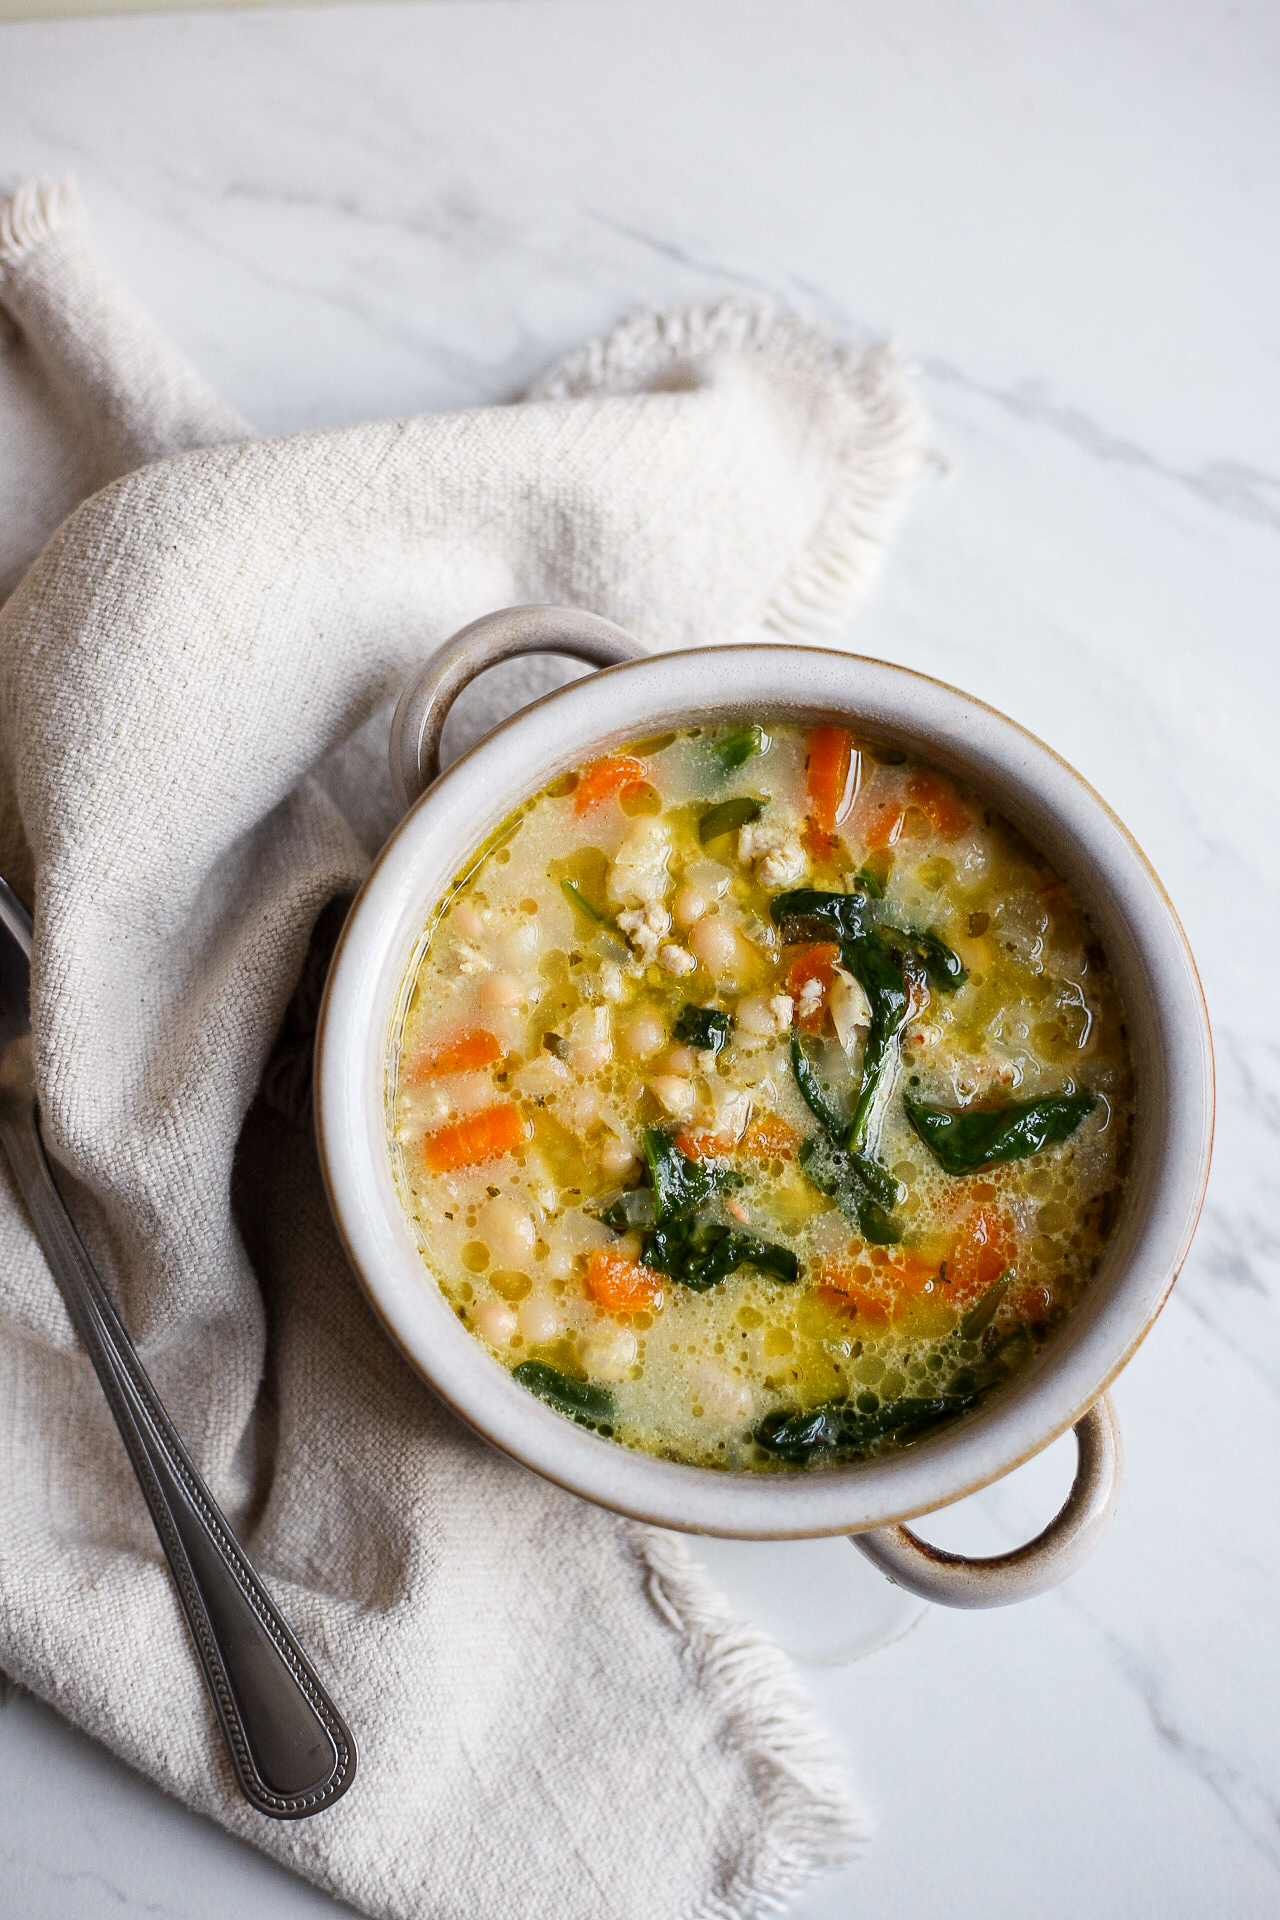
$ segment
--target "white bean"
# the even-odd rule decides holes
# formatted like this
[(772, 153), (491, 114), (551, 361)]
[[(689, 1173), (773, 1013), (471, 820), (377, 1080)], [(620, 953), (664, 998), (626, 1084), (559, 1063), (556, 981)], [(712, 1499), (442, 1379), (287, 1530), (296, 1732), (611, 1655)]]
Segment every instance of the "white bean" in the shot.
[(643, 1010), (634, 1015), (626, 1025), (623, 1034), (623, 1049), (632, 1059), (646, 1059), (663, 1047), (666, 1037), (665, 1026), (660, 1016), (655, 1011)]
[(478, 1231), (500, 1267), (519, 1268), (535, 1250), (536, 1234), (532, 1217), (514, 1201), (503, 1196), (488, 1201), (479, 1216)]
[(630, 1169), (635, 1163), (636, 1157), (626, 1145), (615, 1137), (610, 1136), (603, 1144), (600, 1150), (601, 1169), (612, 1177), (619, 1177)]
[(677, 894), (673, 906), (674, 921), (687, 932), (694, 924), (705, 916), (708, 910), (708, 902), (696, 887), (685, 884)]
[(683, 1120), (690, 1118), (696, 1104), (696, 1092), (689, 1080), (677, 1075), (660, 1075), (648, 1082), (650, 1090), (669, 1114), (678, 1119)]
[(537, 951), (539, 943), (539, 930), (536, 920), (531, 916), (523, 916), (505, 930), (500, 943), (501, 957), (510, 966), (518, 966), (532, 958)]
[(691, 1389), (707, 1412), (726, 1420), (745, 1418), (752, 1409), (753, 1395), (748, 1384), (710, 1361), (699, 1364), (693, 1371), (690, 1382)]
[(491, 1345), (498, 1346), (508, 1344), (517, 1331), (517, 1317), (510, 1307), (499, 1301), (490, 1300), (483, 1303), (476, 1309), (473, 1324), (476, 1332)]
[(513, 974), (500, 972), (491, 974), (484, 982), (479, 991), (480, 1004), (489, 1009), (518, 1007), (526, 997), (523, 983)]
[(469, 940), (479, 940), (484, 932), (484, 924), (478, 911), (470, 902), (464, 900), (456, 903), (452, 910), (452, 919), (459, 932)]
[(582, 1136), (589, 1132), (600, 1118), (598, 1095), (588, 1087), (578, 1092), (568, 1103), (568, 1116), (570, 1127), (577, 1135)]
[(698, 1066), (698, 1056), (691, 1047), (681, 1044), (676, 1044), (667, 1049), (660, 1062), (663, 1072), (687, 1076), (692, 1074)]
[(557, 1339), (563, 1330), (564, 1323), (561, 1312), (551, 1300), (537, 1294), (528, 1296), (521, 1304), (517, 1315), (520, 1333), (529, 1345), (545, 1345)]
[(749, 996), (740, 1001), (736, 1014), (737, 1025), (744, 1034), (760, 1037), (770, 1036), (785, 1031), (792, 1021), (793, 1003), (788, 995), (771, 994), (766, 991)]
[(627, 1327), (605, 1327), (590, 1335), (583, 1343), (583, 1360), (589, 1372), (594, 1376), (611, 1381), (622, 1380), (635, 1363), (638, 1351), (638, 1344), (635, 1334)]
[(730, 920), (720, 915), (713, 915), (698, 921), (689, 934), (689, 945), (695, 956), (714, 977), (722, 975), (734, 968), (738, 955), (738, 937), (736, 929)]

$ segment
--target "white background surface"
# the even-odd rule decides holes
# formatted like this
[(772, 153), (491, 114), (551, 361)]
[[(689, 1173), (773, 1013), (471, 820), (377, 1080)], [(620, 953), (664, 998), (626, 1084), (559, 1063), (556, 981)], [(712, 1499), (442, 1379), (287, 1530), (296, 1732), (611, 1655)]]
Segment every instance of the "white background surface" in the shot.
[[(953, 681), (1011, 712), (1072, 760), (1124, 816), (1165, 877), (1203, 968), (1220, 1058), (1219, 1150), (1204, 1225), (1172, 1303), (1116, 1391), (1129, 1453), (1120, 1517), (1090, 1566), (1059, 1593), (1001, 1615), (929, 1614), (899, 1643), (849, 1668), (804, 1668), (823, 1717), (846, 1746), (877, 1835), (863, 1864), (814, 1888), (795, 1914), (1117, 1920), (1280, 1913), (1280, 1353), (1275, 1165), (1280, 1126), (1277, 617), (1280, 612), (1280, 12), (1270, 0), (871, 5), (868, 0), (438, 0), (413, 7), (0, 27), (0, 170), (78, 174), (101, 250), (193, 360), (267, 432), (511, 397), (557, 353), (639, 306), (753, 287), (846, 327), (897, 332), (917, 362), (939, 452), (851, 641)], [(337, 1907), (146, 1786), (21, 1695), (0, 1712), (0, 1907), (27, 1920), (317, 1916)], [(871, 1571), (841, 1543), (721, 1554), (735, 1598), (797, 1644), (834, 1650), (886, 1608)], [(1071, 1472), (1068, 1442), (928, 1529), (976, 1551), (1017, 1540), (1046, 1519)]]

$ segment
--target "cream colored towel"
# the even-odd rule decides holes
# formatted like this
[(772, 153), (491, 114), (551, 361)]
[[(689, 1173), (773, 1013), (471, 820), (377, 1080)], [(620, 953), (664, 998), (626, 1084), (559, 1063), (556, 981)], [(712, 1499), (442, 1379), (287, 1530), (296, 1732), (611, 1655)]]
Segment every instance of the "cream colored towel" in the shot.
[(868, 570), (913, 460), (912, 410), (886, 357), (834, 345), (794, 321), (733, 304), (644, 319), (560, 366), (524, 404), (259, 441), (174, 352), (96, 260), (70, 190), (23, 188), (0, 217), (0, 568), (0, 853), (0, 866), (35, 903), (34, 1024), (44, 1130), (93, 1250), (178, 1427), (356, 1731), (361, 1769), (349, 1795), (316, 1820), (276, 1825), (238, 1799), (150, 1520), (5, 1167), (0, 1177), (0, 1666), (168, 1790), (371, 1914), (493, 1920), (653, 1920), (758, 1914), (853, 1847), (861, 1832), (837, 1765), (775, 1647), (734, 1623), (677, 1542), (577, 1501), (489, 1450), (438, 1405), (375, 1324), (340, 1254), (318, 1181), (307, 1103), (310, 1040), (326, 946), (392, 812), (384, 763), (387, 701), (434, 645), (481, 612), (515, 601), (575, 602), (618, 620), (656, 648), (805, 634), (843, 614)]

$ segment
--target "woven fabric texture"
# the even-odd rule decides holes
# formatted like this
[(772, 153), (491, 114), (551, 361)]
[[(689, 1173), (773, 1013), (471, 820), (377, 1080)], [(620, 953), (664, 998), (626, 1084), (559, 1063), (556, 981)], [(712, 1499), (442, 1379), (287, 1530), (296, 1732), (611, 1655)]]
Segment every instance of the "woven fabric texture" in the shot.
[[(817, 634), (845, 614), (873, 565), (916, 457), (913, 407), (888, 354), (836, 344), (794, 319), (737, 303), (641, 319), (563, 362), (524, 403), (262, 441), (183, 361), (96, 258), (71, 188), (26, 186), (0, 213), (0, 684), (0, 868), (35, 906), (33, 1018), (45, 1140), (87, 1241), (185, 1441), (354, 1728), (362, 1761), (350, 1794), (316, 1820), (273, 1824), (238, 1799), (149, 1516), (8, 1172), (0, 1175), (0, 1667), (174, 1794), (370, 1914), (455, 1920), (648, 1920), (760, 1914), (856, 1845), (863, 1829), (836, 1762), (775, 1647), (732, 1619), (677, 1541), (595, 1510), (490, 1451), (436, 1403), (377, 1327), (342, 1259), (319, 1183), (307, 1105), (309, 1049), (326, 946), (393, 815), (385, 764), (388, 706), (407, 674), (453, 630), (488, 609), (523, 600), (581, 604), (621, 622), (653, 648)], [(525, 664), (477, 695), (458, 726), (473, 733), (549, 681)]]

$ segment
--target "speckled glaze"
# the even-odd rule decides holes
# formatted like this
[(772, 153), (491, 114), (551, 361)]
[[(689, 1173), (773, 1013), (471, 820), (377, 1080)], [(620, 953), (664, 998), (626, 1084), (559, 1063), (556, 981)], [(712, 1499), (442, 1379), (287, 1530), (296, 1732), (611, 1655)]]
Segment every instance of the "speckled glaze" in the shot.
[[(317, 1041), (317, 1117), (321, 1159), (336, 1220), (355, 1268), (390, 1333), (438, 1394), (494, 1444), (563, 1486), (620, 1512), (680, 1529), (744, 1537), (788, 1538), (881, 1530), (860, 1544), (893, 1580), (955, 1605), (990, 1605), (1028, 1596), (1065, 1576), (1093, 1546), (1114, 1505), (1121, 1451), (1105, 1390), (1151, 1326), (1178, 1273), (1196, 1224), (1208, 1171), (1213, 1123), (1212, 1053), (1205, 1005), (1186, 940), (1164, 891), (1133, 839), (1094, 791), (1051, 750), (1001, 714), (943, 683), (882, 662), (814, 648), (763, 646), (703, 650), (624, 661), (551, 694), (498, 728), (422, 792), (380, 855), (350, 915), (332, 968)], [(468, 853), (529, 791), (619, 743), (672, 727), (746, 720), (766, 711), (799, 723), (836, 722), (918, 753), (969, 782), (1032, 839), (1080, 895), (1104, 942), (1128, 1013), (1139, 1092), (1132, 1169), (1122, 1214), (1088, 1295), (1028, 1371), (984, 1409), (890, 1457), (791, 1476), (733, 1475), (656, 1459), (585, 1432), (528, 1394), (472, 1337), (428, 1278), (396, 1195), (386, 1143), (385, 1064), (395, 998), (422, 924)], [(614, 660), (629, 649), (625, 636), (588, 616), (531, 608), (504, 611), (456, 637), (405, 692), (393, 739), (393, 761), (408, 798), (432, 776), (444, 710), (479, 662), (536, 647)], [(950, 1503), (1014, 1468), (1077, 1423), (1081, 1458), (1073, 1498), (1044, 1536), (997, 1562), (960, 1562), (923, 1547), (897, 1522)]]

